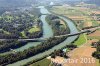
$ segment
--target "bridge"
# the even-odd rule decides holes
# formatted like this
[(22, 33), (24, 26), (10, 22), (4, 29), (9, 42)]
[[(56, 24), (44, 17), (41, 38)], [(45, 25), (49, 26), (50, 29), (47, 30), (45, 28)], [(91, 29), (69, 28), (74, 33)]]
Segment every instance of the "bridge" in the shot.
[(40, 14), (43, 15), (51, 15), (49, 14)]
[[(56, 36), (53, 37), (58, 37), (69, 36), (67, 37), (72, 36), (79, 35), (85, 33), (91, 33), (97, 30), (98, 29), (100, 29), (100, 27), (93, 27), (95, 28), (91, 28), (83, 30), (82, 30), (79, 32), (71, 34), (68, 34)], [(40, 38), (28, 39), (21, 38), (17, 40), (20, 41), (25, 41), (34, 42), (32, 41), (37, 42), (45, 41), (49, 38)], [(1, 41), (8, 40), (6, 39), (0, 39)]]
[[(94, 28), (93, 28), (82, 30), (79, 32), (71, 34), (68, 34), (56, 36), (53, 37), (58, 37), (69, 36), (67, 37), (72, 36), (79, 35), (85, 33), (91, 33), (96, 30), (97, 30), (98, 27)], [(44, 41), (45, 41), (49, 38), (37, 38), (35, 39), (17, 39), (20, 41), (25, 41), (23, 40), (28, 41), (41, 41), (39, 42)]]
[(97, 26), (97, 27), (86, 29), (82, 30), (79, 32), (71, 34), (67, 34), (58, 36), (53, 36), (55, 37), (59, 37), (68, 36), (72, 36), (79, 35), (85, 33), (91, 33), (97, 30), (98, 29), (100, 29), (100, 27)]
[[(36, 42), (40, 42), (45, 41), (49, 38), (36, 38), (32, 39), (22, 38), (14, 38), (14, 39), (19, 41), (23, 41)], [(0, 38), (0, 41), (10, 40), (14, 40), (12, 39), (8, 39)]]
[(36, 42), (40, 42), (45, 41), (48, 39), (46, 38), (35, 38), (33, 39), (18, 39), (18, 41), (25, 41), (34, 42), (32, 41)]
[(57, 36), (54, 37), (59, 37), (70, 36), (80, 35), (80, 34), (92, 32), (90, 30), (86, 30), (84, 31), (83, 31), (71, 34), (68, 34)]

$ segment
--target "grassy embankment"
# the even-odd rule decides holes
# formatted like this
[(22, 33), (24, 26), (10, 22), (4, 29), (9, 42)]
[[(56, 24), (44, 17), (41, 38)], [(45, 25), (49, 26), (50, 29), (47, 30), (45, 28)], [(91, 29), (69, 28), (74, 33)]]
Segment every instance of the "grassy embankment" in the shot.
[(49, 66), (51, 62), (51, 61), (45, 58), (45, 59), (42, 60), (32, 64), (31, 66)]
[(100, 66), (99, 60), (97, 58), (96, 63), (97, 64), (95, 65)]
[(87, 42), (87, 38), (86, 34), (81, 34), (78, 39), (74, 42), (75, 45), (80, 46), (86, 43)]

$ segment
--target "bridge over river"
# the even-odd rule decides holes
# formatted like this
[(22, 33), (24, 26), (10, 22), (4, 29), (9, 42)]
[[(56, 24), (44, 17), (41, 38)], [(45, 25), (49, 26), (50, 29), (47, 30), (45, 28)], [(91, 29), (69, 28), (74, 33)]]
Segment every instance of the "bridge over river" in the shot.
[[(56, 36), (52, 36), (54, 37), (58, 37), (69, 36), (67, 37), (78, 35), (85, 33), (91, 33), (100, 28), (100, 27), (93, 27), (95, 28), (91, 28), (83, 30), (82, 30), (79, 32), (68, 34)], [(49, 38), (36, 38), (34, 39), (17, 39), (20, 41), (25, 41), (23, 40), (28, 41), (44, 41), (48, 39)]]
[[(58, 45), (55, 46), (48, 50), (41, 53), (35, 55), (29, 58), (21, 60), (11, 64), (6, 65), (9, 66), (20, 66), (27, 63), (28, 62), (33, 60), (34, 59), (40, 58), (44, 56), (52, 53), (53, 51), (54, 53), (55, 48), (57, 50), (63, 48), (61, 47), (66, 47), (64, 46), (68, 45), (75, 40), (78, 36), (76, 35), (74, 36), (68, 37), (67, 39)], [(71, 20), (68, 19), (64, 17), (60, 16), (61, 20), (62, 19), (67, 23), (70, 30), (70, 34), (78, 33), (79, 32), (76, 27)], [(50, 14), (50, 12), (44, 7), (46, 6), (39, 6), (40, 10), (41, 13), (44, 14)], [(50, 37), (55, 37), (53, 36), (52, 35), (50, 31), (50, 34), (47, 34), (45, 33), (47, 33), (51, 30), (47, 28), (49, 27), (47, 26), (46, 26), (47, 27), (43, 26), (46, 30), (44, 34), (45, 34), (46, 34), (45, 37), (44, 38), (46, 39), (48, 35), (50, 39)], [(45, 20), (45, 19), (47, 15), (43, 15), (42, 14), (41, 19), (44, 23), (45, 26), (45, 22), (46, 24), (47, 22)], [(51, 36), (49, 35), (51, 34)], [(25, 40), (26, 40), (26, 39), (25, 38)], [(31, 39), (30, 38), (30, 40), (31, 40)], [(33, 39), (32, 38), (32, 40), (33, 40)], [(25, 47), (25, 49), (26, 49), (26, 48)]]
[[(83, 30), (82, 30), (79, 32), (68, 34), (56, 36), (51, 36), (54, 37), (58, 37), (69, 36), (67, 37), (78, 35), (85, 33), (91, 33), (96, 30), (100, 28), (100, 27), (93, 27), (95, 28), (91, 28)], [(31, 41), (40, 42), (45, 41), (49, 38), (47, 38), (41, 37), (43, 38), (39, 38), (29, 39), (18, 39), (18, 41), (28, 41), (33, 42)], [(1, 40), (8, 40), (6, 39), (0, 39)]]
[[(58, 37), (69, 36), (67, 37), (72, 36), (79, 35), (83, 33), (88, 33), (92, 31), (88, 30), (83, 30), (83, 31), (71, 34), (60, 35), (58, 36), (52, 36), (54, 37)], [(39, 42), (47, 40), (49, 38), (37, 38), (33, 39), (18, 39), (18, 41), (41, 41)]]
[(53, 36), (55, 37), (59, 37), (68, 36), (72, 36), (79, 35), (85, 33), (91, 33), (97, 30), (98, 29), (100, 29), (100, 27), (93, 27), (95, 28), (84, 29), (86, 30), (81, 30), (80, 32), (69, 34), (62, 35), (58, 36)]

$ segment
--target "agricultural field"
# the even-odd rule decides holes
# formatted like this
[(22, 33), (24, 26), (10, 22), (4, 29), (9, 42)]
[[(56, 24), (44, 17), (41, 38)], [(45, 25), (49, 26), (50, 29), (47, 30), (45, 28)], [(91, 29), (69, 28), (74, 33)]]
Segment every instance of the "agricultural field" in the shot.
[[(39, 4), (37, 0), (35, 3), (35, 5), (31, 3), (29, 7), (27, 3), (25, 6), (21, 7), (14, 7), (10, 9), (9, 7), (1, 7), (4, 8), (1, 10), (0, 11), (0, 66), (100, 66), (100, 21), (100, 8), (97, 6), (93, 4), (88, 4), (84, 2), (76, 3), (70, 5), (61, 1), (59, 1), (61, 4), (55, 1), (55, 3), (52, 2), (48, 0), (49, 1), (45, 1), (45, 5), (43, 2), (39, 1)], [(50, 5), (46, 5), (49, 4), (50, 2)], [(6, 8), (8, 9), (6, 10), (5, 10)]]
[(32, 64), (29, 66), (49, 66), (51, 62), (51, 61), (45, 58), (45, 59), (42, 60)]
[[(97, 26), (99, 26), (100, 24), (98, 20), (96, 20), (92, 17), (93, 15), (92, 16), (92, 11), (95, 11), (93, 10), (95, 9), (92, 10), (92, 9), (77, 7), (72, 7), (58, 6), (53, 6), (55, 7), (50, 8), (51, 12), (56, 13), (56, 14), (65, 16), (69, 18), (74, 21), (77, 26), (80, 30), (83, 28)], [(75, 54), (78, 54), (81, 56), (81, 55), (83, 56), (82, 57), (86, 56), (86, 55), (82, 55), (82, 54), (87, 54), (87, 53), (85, 53), (85, 52), (86, 47), (87, 48), (86, 52), (87, 50), (90, 54), (88, 54), (89, 56), (90, 57), (92, 57), (92, 53), (97, 50), (95, 48), (91, 48), (91, 43), (93, 42), (97, 42), (94, 40), (100, 40), (100, 29), (98, 29), (92, 33), (88, 35), (84, 34), (81, 34), (78, 39), (73, 43), (78, 46), (80, 47), (78, 48), (77, 48), (74, 50), (70, 52), (71, 56), (71, 58), (78, 58), (78, 55), (76, 57)], [(97, 60), (96, 63), (91, 65), (91, 66), (95, 65), (93, 66), (99, 66), (99, 62)], [(78, 66), (80, 66), (79, 62), (77, 65)], [(85, 64), (81, 65), (81, 66), (85, 66), (83, 65)], [(83, 52), (81, 54), (79, 53)], [(72, 64), (67, 64), (69, 65), (70, 65)], [(74, 66), (73, 63), (72, 66)], [(87, 66), (89, 66), (88, 63)], [(65, 66), (66, 66), (66, 64), (64, 65)], [(96, 17), (98, 17), (97, 15)]]
[(82, 29), (82, 28), (94, 26), (98, 26), (100, 24), (95, 20), (94, 20), (90, 14), (92, 14), (92, 10), (87, 8), (71, 7), (59, 6), (55, 6), (49, 9), (54, 13), (65, 16), (75, 21), (78, 27)]
[(100, 41), (100, 31), (98, 30), (93, 33), (89, 35), (88, 34), (88, 39), (99, 39)]

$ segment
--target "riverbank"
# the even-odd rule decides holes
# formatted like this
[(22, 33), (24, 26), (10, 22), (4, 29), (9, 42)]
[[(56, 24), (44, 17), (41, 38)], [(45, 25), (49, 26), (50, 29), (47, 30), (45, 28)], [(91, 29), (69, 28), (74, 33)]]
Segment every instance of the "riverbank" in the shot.
[[(12, 64), (7, 65), (10, 66), (17, 66), (15, 65), (19, 66), (24, 64), (32, 60), (34, 59), (32, 58), (36, 59), (37, 58), (41, 58), (43, 56), (47, 55), (51, 53), (56, 49), (60, 49), (65, 46), (69, 44), (74, 41), (77, 37), (78, 36), (71, 36), (73, 37), (69, 37), (64, 41), (58, 45), (57, 45), (50, 49), (42, 53), (38, 54), (35, 56), (22, 60)], [(76, 27), (75, 26), (72, 21), (69, 20), (64, 17), (61, 18), (65, 21), (67, 22), (65, 23), (67, 23), (70, 30), (70, 33), (77, 33), (78, 31)], [(43, 9), (43, 8), (42, 7), (42, 9)], [(44, 12), (45, 12), (45, 11), (44, 10)], [(47, 29), (47, 28), (46, 27), (46, 29)]]
[(68, 34), (70, 33), (70, 30), (67, 23), (62, 19), (58, 16), (51, 14), (52, 15), (48, 15), (46, 18), (46, 20), (50, 25), (51, 26), (54, 33), (54, 36), (58, 36)]
[[(52, 37), (53, 37), (53, 33), (52, 29), (48, 23), (47, 23), (45, 19), (46, 15), (42, 15), (40, 18), (41, 20), (43, 25), (42, 26), (43, 31), (43, 35), (44, 36), (40, 37), (41, 38), (39, 39), (44, 38), (44, 40), (49, 38)], [(26, 44), (22, 46), (17, 48), (11, 48), (15, 51), (18, 52), (23, 51), (29, 48), (34, 47), (42, 43), (40, 42), (26, 42), (28, 43), (24, 43)], [(1, 53), (0, 55), (4, 55), (9, 54), (14, 52), (9, 51), (7, 52)], [(19, 47), (21, 45), (20, 43)], [(47, 30), (47, 28), (48, 28), (48, 29)]]

